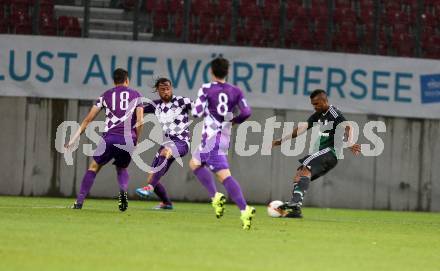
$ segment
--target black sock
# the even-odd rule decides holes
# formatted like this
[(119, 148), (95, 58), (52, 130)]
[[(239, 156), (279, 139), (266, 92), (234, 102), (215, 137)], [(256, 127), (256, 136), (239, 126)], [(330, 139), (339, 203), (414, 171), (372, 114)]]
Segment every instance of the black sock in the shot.
[(295, 183), (292, 194), (292, 202), (297, 203), (299, 203), (299, 205), (302, 205), (303, 199), (306, 192), (309, 186), (310, 182), (310, 178), (305, 176), (301, 176), (299, 182)]

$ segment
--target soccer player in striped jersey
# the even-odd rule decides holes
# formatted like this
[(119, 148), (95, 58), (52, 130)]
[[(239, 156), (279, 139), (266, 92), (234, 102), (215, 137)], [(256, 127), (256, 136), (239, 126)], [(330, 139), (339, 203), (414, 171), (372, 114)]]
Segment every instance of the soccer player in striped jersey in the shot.
[[(92, 186), (96, 176), (99, 171), (105, 164), (114, 159), (113, 163), (116, 167), (118, 181), (120, 190), (119, 197), (119, 211), (125, 211), (128, 207), (128, 202), (127, 191), (129, 180), (127, 169), (131, 161), (131, 153), (139, 138), (143, 127), (143, 106), (141, 102), (141, 96), (139, 92), (129, 87), (128, 71), (119, 68), (114, 71), (113, 76), (115, 87), (106, 91), (99, 97), (82, 123), (79, 129), (65, 147), (71, 148), (88, 126), (95, 118), (101, 109), (105, 108), (105, 129), (99, 144), (87, 171), (84, 176), (81, 184), (80, 191), (75, 202), (72, 207), (74, 209), (81, 209), (84, 201)], [(122, 149), (117, 145), (125, 145), (128, 149)], [(133, 141), (126, 143), (126, 139)]]
[[(201, 143), (193, 154), (190, 164), (190, 168), (202, 184), (207, 190), (212, 200), (212, 205), (218, 218), (222, 217), (224, 212), (224, 206), (226, 199), (222, 193), (217, 192), (214, 179), (210, 171), (214, 172), (217, 178), (224, 186), (229, 196), (236, 204), (240, 210), (242, 223), (244, 229), (250, 229), (252, 217), (254, 216), (255, 209), (247, 205), (239, 184), (231, 174), (227, 159), (227, 155), (229, 147), (231, 130), (231, 125), (241, 123), (247, 119), (251, 114), (251, 109), (247, 104), (242, 91), (238, 88), (225, 82), (229, 68), (229, 61), (223, 58), (216, 58), (211, 63), (211, 71), (213, 79), (211, 83), (205, 84), (201, 87), (198, 93), (198, 97), (193, 108), (192, 113), (195, 117), (204, 117), (204, 123)], [(239, 109), (240, 113), (233, 118), (234, 109)]]
[(190, 135), (189, 130), (189, 113), (191, 112), (192, 102), (189, 98), (173, 95), (173, 88), (170, 80), (166, 78), (160, 78), (156, 80), (154, 88), (158, 92), (160, 99), (155, 100), (144, 107), (144, 113), (154, 113), (161, 125), (162, 125), (163, 135), (165, 139), (161, 146), (157, 152), (152, 164), (153, 172), (149, 173), (147, 180), (147, 186), (136, 189), (136, 194), (144, 198), (151, 196), (154, 191), (161, 200), (161, 202), (155, 209), (162, 209), (166, 210), (173, 209), (172, 203), (168, 196), (164, 186), (159, 182), (166, 173), (176, 158), (185, 156), (189, 150)]
[[(301, 209), (304, 196), (309, 186), (310, 182), (324, 175), (336, 166), (337, 162), (337, 157), (335, 151), (335, 133), (338, 125), (346, 120), (342, 113), (334, 106), (329, 104), (326, 92), (320, 88), (311, 93), (310, 97), (312, 106), (314, 107), (315, 113), (311, 115), (307, 121), (307, 125), (299, 125), (293, 129), (292, 134), (278, 140), (273, 141), (273, 146), (279, 146), (285, 141), (291, 138), (295, 138), (309, 129), (315, 124), (322, 125), (324, 131), (320, 131), (319, 146), (319, 151), (305, 157), (299, 160), (301, 164), (296, 173), (292, 195), (292, 199), (279, 208), (286, 211), (286, 217), (297, 218), (302, 218), (302, 214)], [(345, 141), (351, 142), (351, 127), (346, 125), (344, 136)], [(360, 154), (361, 148), (359, 144), (353, 144), (349, 147), (355, 155)]]

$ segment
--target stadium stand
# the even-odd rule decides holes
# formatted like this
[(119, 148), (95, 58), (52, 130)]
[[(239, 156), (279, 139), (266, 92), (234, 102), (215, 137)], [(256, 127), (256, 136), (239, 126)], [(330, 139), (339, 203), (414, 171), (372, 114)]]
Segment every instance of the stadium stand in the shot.
[[(413, 57), (440, 58), (440, 0), (398, 0), (394, 1), (378, 0), (208, 0), (167, 0), (90, 0), (90, 12), (89, 37), (119, 39), (132, 39), (134, 9), (138, 3), (140, 8), (139, 21), (139, 39), (180, 42), (184, 41), (193, 43), (286, 48)], [(82, 1), (72, 0), (59, 0), (55, 5), (54, 0), (40, 0), (38, 33), (42, 35), (55, 35), (80, 37), (84, 23)], [(36, 0), (0, 0), (0, 33), (25, 34), (32, 34), (33, 12)]]

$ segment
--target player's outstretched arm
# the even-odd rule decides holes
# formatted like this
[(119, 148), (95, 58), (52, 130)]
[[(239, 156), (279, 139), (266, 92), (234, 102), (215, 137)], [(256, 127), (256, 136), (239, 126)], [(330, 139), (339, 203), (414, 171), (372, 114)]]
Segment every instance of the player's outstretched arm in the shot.
[(281, 138), (282, 139), (274, 140), (272, 143), (272, 147), (279, 146), (284, 142), (288, 140), (293, 139), (307, 131), (308, 127), (308, 123), (304, 122), (300, 122), (297, 127), (295, 127), (290, 135), (287, 135)]
[(77, 130), (69, 142), (70, 143), (65, 144), (65, 148), (67, 149), (71, 148), (88, 126), (95, 118), (101, 109), (101, 108), (95, 105), (91, 108), (91, 109), (88, 114), (82, 122), (79, 129)]
[(139, 142), (143, 128), (144, 120), (144, 108), (142, 107), (137, 107), (136, 110), (136, 126), (135, 124), (137, 140), (136, 144)]
[[(351, 143), (353, 142), (352, 138), (353, 139), (352, 129), (350, 125), (349, 125), (345, 127), (344, 138), (346, 141)], [(359, 144), (350, 144), (349, 150), (350, 149), (354, 155), (359, 155), (361, 152), (361, 145)]]
[(232, 123), (234, 124), (238, 124), (242, 123), (251, 116), (252, 112), (251, 108), (248, 106), (246, 101), (243, 97), (238, 104), (238, 107), (240, 111), (239, 115), (238, 115), (231, 120)]

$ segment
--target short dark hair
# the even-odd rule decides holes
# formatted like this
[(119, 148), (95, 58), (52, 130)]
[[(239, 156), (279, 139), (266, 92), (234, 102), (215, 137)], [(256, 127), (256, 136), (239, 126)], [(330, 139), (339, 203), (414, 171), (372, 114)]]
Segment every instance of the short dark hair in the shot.
[(164, 77), (160, 77), (156, 79), (154, 84), (154, 88), (156, 91), (158, 87), (162, 84), (164, 84), (168, 82), (172, 87), (172, 83), (169, 78)]
[(228, 60), (222, 57), (218, 57), (211, 61), (211, 66), (212, 72), (214, 76), (220, 79), (223, 79), (227, 77), (229, 69), (229, 65), (230, 65)]
[(127, 80), (128, 76), (128, 72), (125, 70), (121, 68), (117, 68), (113, 73), (113, 80), (115, 84), (122, 84)]
[(317, 89), (313, 91), (310, 95), (310, 99), (312, 99), (321, 94), (323, 94), (327, 95), (326, 91), (325, 91), (321, 89)]

